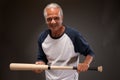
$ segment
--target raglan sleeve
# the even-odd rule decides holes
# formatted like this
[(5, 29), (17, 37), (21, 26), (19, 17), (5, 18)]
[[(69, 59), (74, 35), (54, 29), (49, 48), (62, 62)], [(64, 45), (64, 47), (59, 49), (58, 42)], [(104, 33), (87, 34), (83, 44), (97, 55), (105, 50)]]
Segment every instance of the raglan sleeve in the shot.
[(42, 61), (46, 63), (46, 65), (48, 61), (44, 52), (42, 48), (42, 43), (44, 39), (44, 36), (41, 34), (38, 40), (38, 50), (37, 57), (37, 61)]
[(77, 51), (81, 54), (85, 56), (89, 55), (94, 56), (95, 55), (92, 49), (88, 43), (79, 32), (76, 34), (75, 41), (77, 47)]

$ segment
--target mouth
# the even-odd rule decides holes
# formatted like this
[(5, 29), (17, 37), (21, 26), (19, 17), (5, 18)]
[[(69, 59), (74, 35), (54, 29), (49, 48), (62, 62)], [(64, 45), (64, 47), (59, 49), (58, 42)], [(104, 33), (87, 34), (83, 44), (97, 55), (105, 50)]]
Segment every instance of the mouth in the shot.
[(51, 24), (52, 25), (48, 25), (50, 26), (48, 27), (55, 28), (59, 25), (55, 24)]

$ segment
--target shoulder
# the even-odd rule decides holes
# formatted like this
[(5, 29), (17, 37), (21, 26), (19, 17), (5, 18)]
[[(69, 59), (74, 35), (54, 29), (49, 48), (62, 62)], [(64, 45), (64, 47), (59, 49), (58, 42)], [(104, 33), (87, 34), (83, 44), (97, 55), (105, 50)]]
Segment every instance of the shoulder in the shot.
[(76, 29), (72, 27), (66, 26), (66, 31), (64, 32), (70, 36), (74, 37), (81, 36), (81, 33)]
[(49, 33), (49, 29), (45, 29), (47, 30), (42, 31), (39, 36), (38, 39), (39, 41), (43, 41), (47, 36)]
[(49, 29), (45, 29), (47, 30), (42, 31), (39, 36), (43, 36), (49, 34)]

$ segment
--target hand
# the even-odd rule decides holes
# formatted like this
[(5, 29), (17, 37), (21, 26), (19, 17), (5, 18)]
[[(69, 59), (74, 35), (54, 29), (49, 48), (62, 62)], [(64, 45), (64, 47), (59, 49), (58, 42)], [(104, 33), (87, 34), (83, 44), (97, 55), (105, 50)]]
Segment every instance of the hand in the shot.
[(79, 63), (77, 69), (78, 73), (87, 71), (89, 67), (89, 64), (83, 63)]
[[(42, 61), (38, 61), (36, 62), (35, 63), (35, 64), (40, 65), (44, 65), (46, 64)], [(41, 69), (38, 70), (37, 68), (36, 70), (32, 70), (36, 73), (40, 73), (44, 71)]]

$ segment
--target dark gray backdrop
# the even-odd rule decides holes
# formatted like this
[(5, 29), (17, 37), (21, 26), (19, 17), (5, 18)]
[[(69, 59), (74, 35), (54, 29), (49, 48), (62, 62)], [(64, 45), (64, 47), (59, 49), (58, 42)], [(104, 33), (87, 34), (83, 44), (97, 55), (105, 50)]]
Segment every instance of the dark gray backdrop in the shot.
[(82, 80), (119, 80), (119, 74), (116, 72), (120, 71), (119, 69), (120, 45), (120, 14), (120, 5), (119, 0), (66, 0), (1, 0), (0, 3), (0, 80), (44, 80), (44, 73), (40, 74), (36, 74), (31, 71), (10, 71), (9, 68), (9, 64), (14, 62), (19, 63), (34, 63), (36, 59), (37, 49), (37, 39), (39, 35), (39, 33), (47, 27), (45, 27), (45, 23), (43, 15), (43, 10), (46, 5), (47, 4), (51, 2), (56, 2), (62, 6), (64, 13), (64, 24), (68, 25), (77, 29), (80, 31), (89, 43), (93, 49), (96, 55), (94, 60), (91, 66), (96, 66), (103, 65), (104, 69), (102, 73), (91, 71), (80, 73), (80, 75), (79, 79)]

